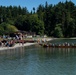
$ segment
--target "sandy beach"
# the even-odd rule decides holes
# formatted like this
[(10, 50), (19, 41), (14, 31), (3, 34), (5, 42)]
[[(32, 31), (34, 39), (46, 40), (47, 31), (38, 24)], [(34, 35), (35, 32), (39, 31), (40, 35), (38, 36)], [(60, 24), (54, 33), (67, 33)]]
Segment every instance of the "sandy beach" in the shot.
[(4, 50), (13, 49), (20, 47), (28, 46), (33, 45), (38, 43), (27, 43), (23, 44), (21, 43), (19, 44), (20, 43), (16, 44), (12, 47), (0, 47), (0, 50)]
[[(23, 43), (25, 44), (19, 43), (16, 44), (12, 47), (0, 47), (0, 50), (4, 50), (13, 49), (20, 47), (28, 46), (38, 44), (37, 42), (33, 43)], [(46, 39), (47, 41), (54, 40), (52, 38), (43, 38), (44, 41)]]

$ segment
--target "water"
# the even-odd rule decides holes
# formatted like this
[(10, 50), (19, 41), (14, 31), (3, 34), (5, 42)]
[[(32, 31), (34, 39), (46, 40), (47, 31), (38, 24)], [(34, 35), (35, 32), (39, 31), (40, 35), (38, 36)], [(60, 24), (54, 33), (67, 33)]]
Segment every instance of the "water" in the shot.
[(55, 39), (49, 42), (54, 43), (61, 44), (66, 42), (72, 44), (72, 43), (76, 44), (76, 39)]
[[(0, 51), (0, 75), (76, 75), (76, 48), (44, 48), (40, 46), (36, 46), (38, 45), (35, 46), (23, 47), (12, 50), (8, 50)], [(58, 41), (58, 42), (62, 40), (54, 40), (56, 41), (51, 41), (53, 42)], [(76, 41), (74, 40), (73, 40), (74, 42)]]

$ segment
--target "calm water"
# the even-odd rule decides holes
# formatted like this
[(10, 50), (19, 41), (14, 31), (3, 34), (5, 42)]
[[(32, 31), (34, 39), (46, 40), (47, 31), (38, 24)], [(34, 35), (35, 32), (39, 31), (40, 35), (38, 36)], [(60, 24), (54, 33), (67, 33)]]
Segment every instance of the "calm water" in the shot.
[[(63, 48), (44, 48), (40, 46), (36, 46), (38, 45), (34, 46), (31, 46), (27, 47), (19, 48), (12, 50), (10, 50), (0, 51), (0, 75), (76, 75), (76, 49), (74, 48), (65, 48), (67, 49)], [(74, 42), (75, 44), (76, 40), (66, 40), (66, 41), (73, 42)], [(65, 41), (65, 40), (56, 40), (57, 43), (58, 42)], [(56, 42), (54, 41), (52, 41), (52, 42)]]

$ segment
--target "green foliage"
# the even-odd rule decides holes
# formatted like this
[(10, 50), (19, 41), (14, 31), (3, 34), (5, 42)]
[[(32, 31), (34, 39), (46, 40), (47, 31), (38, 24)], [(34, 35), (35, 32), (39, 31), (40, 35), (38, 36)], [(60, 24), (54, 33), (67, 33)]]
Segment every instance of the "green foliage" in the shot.
[(3, 35), (4, 33), (4, 29), (1, 25), (0, 27), (0, 35)]
[(30, 19), (31, 23), (31, 30), (32, 32), (36, 32), (36, 34), (43, 35), (44, 33), (44, 25), (43, 21), (39, 20), (37, 15), (33, 15), (29, 18), (32, 18)]
[(0, 25), (0, 35), (13, 33), (19, 30), (13, 25), (7, 24), (8, 23), (3, 23), (1, 24)]
[[(25, 7), (22, 8), (21, 6), (10, 6), (6, 7), (4, 6), (0, 6), (0, 34), (4, 34), (9, 33), (9, 31), (11, 32), (12, 32), (14, 31), (10, 31), (13, 29), (11, 28), (15, 29), (15, 27), (11, 27), (10, 25), (16, 26), (19, 30), (22, 30), (30, 32), (31, 30), (31, 32), (35, 32), (37, 34), (41, 35), (45, 34), (49, 36), (60, 37), (75, 37), (76, 35), (76, 5), (71, 1), (67, 1), (67, 0), (63, 3), (64, 2), (59, 2), (59, 3), (55, 5), (49, 4), (46, 2), (45, 1), (45, 5), (41, 5), (41, 3), (38, 7), (36, 12), (36, 8), (34, 6), (33, 9), (32, 8), (31, 12), (28, 12), (27, 8)], [(8, 28), (9, 30), (8, 32)], [(6, 29), (6, 33), (5, 31)]]
[(13, 25), (8, 24), (7, 27), (8, 33), (13, 33), (18, 31), (18, 29)]
[(63, 37), (62, 29), (61, 28), (61, 24), (57, 24), (54, 30), (54, 36), (59, 38), (62, 37)]
[(36, 14), (32, 14), (34, 15), (22, 16), (18, 16), (17, 20), (15, 22), (15, 26), (20, 30), (29, 31), (37, 33), (35, 34), (40, 34), (40, 35), (44, 34), (44, 25), (43, 21), (42, 21), (38, 19), (38, 15)]

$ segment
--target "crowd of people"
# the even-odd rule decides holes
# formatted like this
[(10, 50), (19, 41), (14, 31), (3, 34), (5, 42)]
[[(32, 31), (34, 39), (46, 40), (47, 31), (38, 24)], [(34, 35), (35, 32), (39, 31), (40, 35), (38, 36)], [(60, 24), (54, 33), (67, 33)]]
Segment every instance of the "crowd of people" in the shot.
[(10, 47), (14, 46), (15, 42), (14, 40), (4, 40), (0, 41), (0, 46), (3, 47)]
[(15, 45), (17, 43), (22, 43), (23, 44), (24, 43), (22, 35), (15, 35), (15, 37), (12, 37), (14, 38), (4, 35), (3, 36), (1, 41), (0, 39), (0, 47), (11, 47)]
[(66, 43), (57, 43), (53, 44), (51, 43), (48, 45), (53, 46), (75, 46), (76, 44), (72, 43), (64, 42)]

